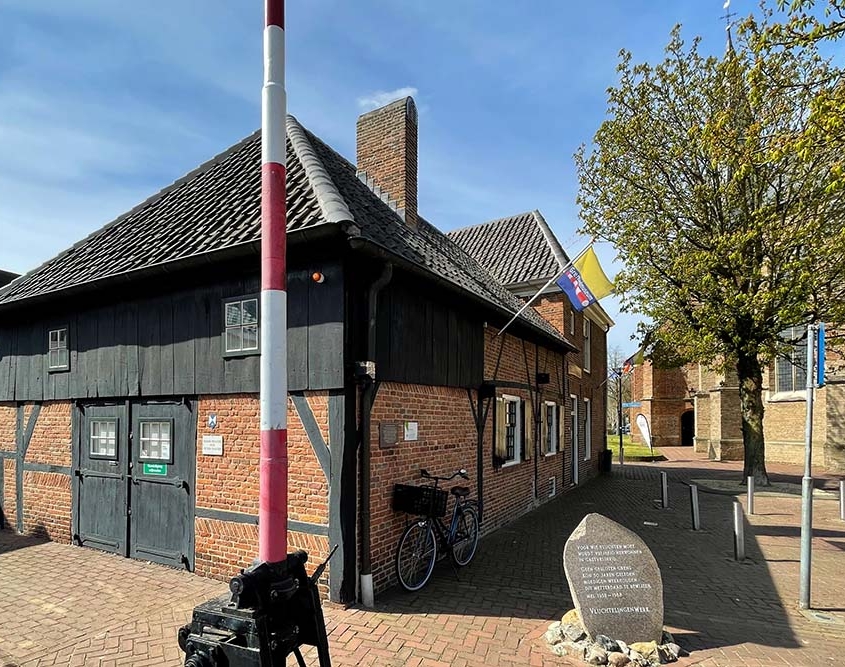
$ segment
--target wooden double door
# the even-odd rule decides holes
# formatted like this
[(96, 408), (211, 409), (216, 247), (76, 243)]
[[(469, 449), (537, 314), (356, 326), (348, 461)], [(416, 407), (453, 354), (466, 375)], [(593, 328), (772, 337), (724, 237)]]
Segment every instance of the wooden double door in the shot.
[(194, 553), (196, 427), (195, 405), (190, 399), (81, 404), (77, 406), (73, 468), (73, 535), (75, 543), (112, 552), (126, 556), (193, 570)]

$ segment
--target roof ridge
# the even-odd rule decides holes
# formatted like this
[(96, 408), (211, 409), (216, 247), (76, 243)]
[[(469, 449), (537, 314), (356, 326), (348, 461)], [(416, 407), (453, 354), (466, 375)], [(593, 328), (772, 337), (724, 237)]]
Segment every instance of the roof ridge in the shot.
[(330, 223), (355, 222), (354, 217), (349, 209), (347, 204), (320, 158), (317, 154), (306, 133), (305, 129), (293, 115), (288, 115), (286, 121), (287, 133), (294, 151), (301, 163), (319, 204), (325, 220)]
[(475, 229), (501, 222), (525, 216), (536, 214), (536, 210), (529, 210), (507, 216), (505, 216), (472, 225), (467, 225), (445, 233), (449, 235), (471, 229)]
[(537, 208), (532, 213), (546, 241), (559, 264), (562, 270), (570, 261), (568, 256), (560, 244), (557, 238), (544, 218)]
[(119, 224), (141, 210), (157, 201), (189, 180), (209, 170), (227, 158), (241, 149), (260, 135), (260, 129), (250, 134), (182, 176), (122, 214), (93, 231), (69, 247), (30, 270), (20, 275), (10, 283), (0, 288), (0, 298), (11, 292), (26, 278), (39, 272), (50, 264), (70, 254), (90, 240), (101, 235), (109, 229)]

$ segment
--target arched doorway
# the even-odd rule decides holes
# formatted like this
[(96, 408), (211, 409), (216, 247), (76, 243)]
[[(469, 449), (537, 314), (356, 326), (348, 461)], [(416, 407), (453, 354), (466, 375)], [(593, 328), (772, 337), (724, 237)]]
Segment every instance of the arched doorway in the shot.
[(694, 444), (695, 426), (695, 415), (694, 410), (689, 410), (681, 414), (681, 439), (680, 444), (683, 446), (691, 446)]

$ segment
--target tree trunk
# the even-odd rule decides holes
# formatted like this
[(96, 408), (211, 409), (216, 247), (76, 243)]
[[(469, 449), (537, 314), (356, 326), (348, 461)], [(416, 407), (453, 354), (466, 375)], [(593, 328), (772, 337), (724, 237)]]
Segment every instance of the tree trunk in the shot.
[(744, 449), (744, 458), (743, 481), (749, 476), (753, 476), (757, 485), (768, 486), (769, 480), (765, 465), (765, 448), (763, 428), (763, 420), (764, 410), (762, 400), (762, 372), (759, 361), (756, 355), (744, 355), (740, 354), (737, 364), (737, 369), (741, 407), (742, 429)]

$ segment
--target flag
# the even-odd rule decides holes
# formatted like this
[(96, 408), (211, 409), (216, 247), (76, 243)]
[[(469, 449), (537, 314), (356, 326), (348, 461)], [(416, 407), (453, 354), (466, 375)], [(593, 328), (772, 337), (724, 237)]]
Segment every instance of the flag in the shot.
[(623, 374), (629, 373), (633, 370), (634, 366), (641, 365), (644, 360), (644, 348), (642, 347), (630, 357), (626, 359), (623, 365)]
[(558, 286), (566, 293), (575, 309), (580, 311), (612, 292), (612, 284), (602, 269), (591, 245), (586, 251), (568, 267), (557, 281)]

